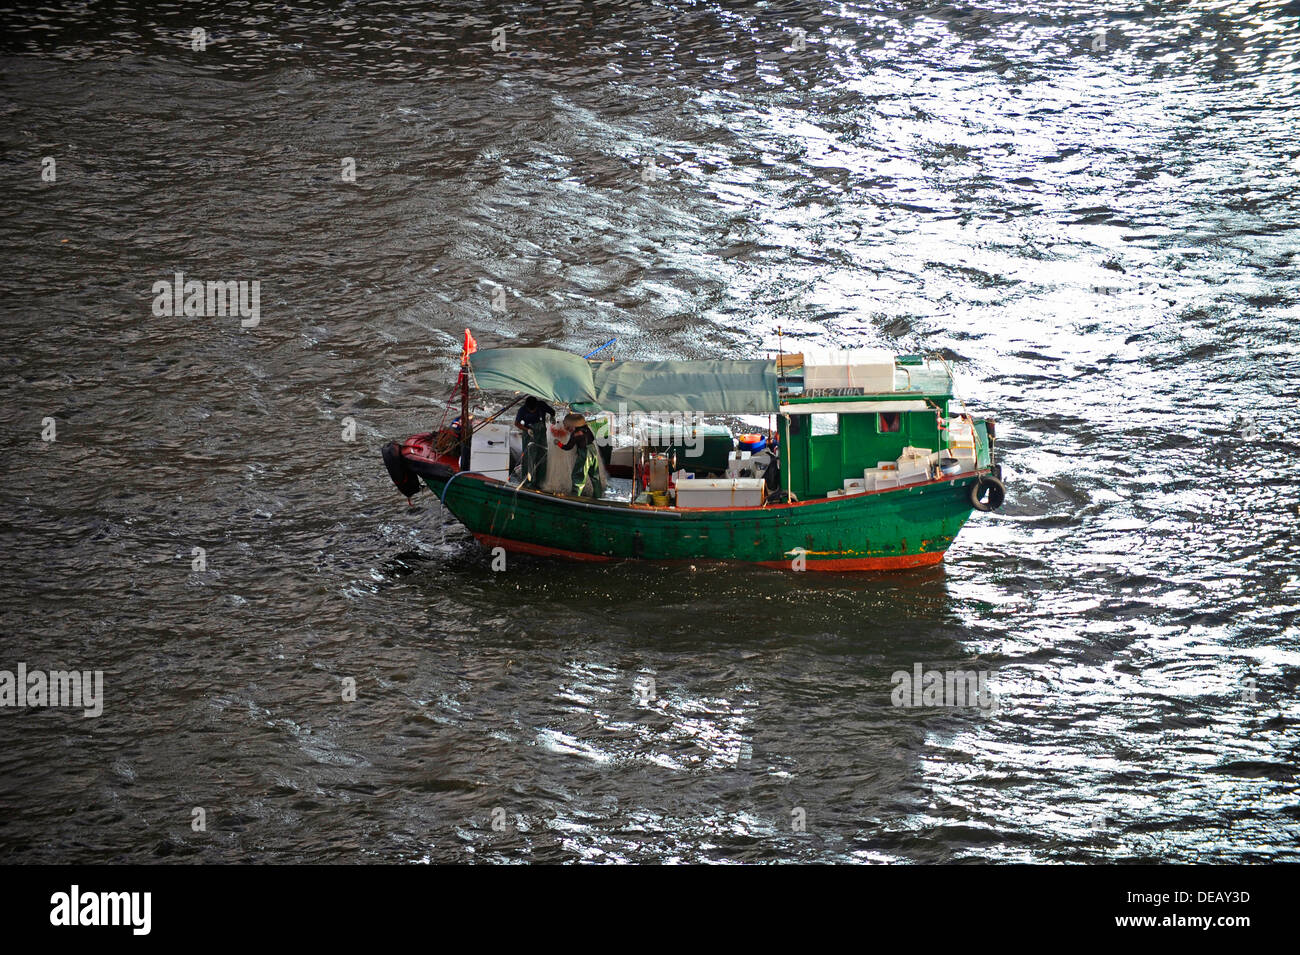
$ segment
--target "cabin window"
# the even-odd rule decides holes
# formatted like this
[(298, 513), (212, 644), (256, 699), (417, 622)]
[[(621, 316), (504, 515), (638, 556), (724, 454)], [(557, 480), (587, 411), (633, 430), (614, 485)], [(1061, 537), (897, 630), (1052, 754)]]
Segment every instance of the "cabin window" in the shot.
[(895, 433), (901, 431), (901, 413), (897, 412), (882, 412), (877, 414), (878, 422), (878, 433)]
[(839, 433), (839, 414), (822, 413), (822, 414), (815, 413), (811, 415), (812, 436), (835, 435)]

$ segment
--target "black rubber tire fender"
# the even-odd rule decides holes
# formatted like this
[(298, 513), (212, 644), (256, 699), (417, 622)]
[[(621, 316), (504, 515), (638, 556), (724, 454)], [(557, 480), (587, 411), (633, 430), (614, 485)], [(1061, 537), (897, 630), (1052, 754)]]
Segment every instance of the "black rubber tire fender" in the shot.
[(408, 466), (397, 442), (390, 442), (384, 446), (381, 452), (387, 472), (398, 490), (409, 499), (419, 491), (421, 486), (419, 478)]
[[(1002, 480), (990, 474), (980, 475), (971, 486), (970, 493), (970, 500), (974, 509), (983, 512), (993, 511), (1001, 507), (1005, 499), (1006, 490)], [(987, 491), (987, 502), (983, 497)]]

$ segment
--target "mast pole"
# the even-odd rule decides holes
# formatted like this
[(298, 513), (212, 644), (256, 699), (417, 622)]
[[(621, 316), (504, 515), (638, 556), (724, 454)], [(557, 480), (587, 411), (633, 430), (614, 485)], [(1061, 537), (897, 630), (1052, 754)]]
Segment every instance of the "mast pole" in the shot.
[(463, 353), (460, 373), (461, 395), (460, 437), (461, 441), (460, 466), (461, 471), (468, 471), (471, 465), (470, 457), (471, 451), (472, 430), (469, 417), (469, 386), (468, 363), (468, 348)]

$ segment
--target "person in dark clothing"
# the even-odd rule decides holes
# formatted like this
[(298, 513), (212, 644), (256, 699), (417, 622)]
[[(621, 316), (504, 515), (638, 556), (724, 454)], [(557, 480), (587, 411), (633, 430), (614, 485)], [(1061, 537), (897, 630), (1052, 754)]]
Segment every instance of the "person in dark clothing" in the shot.
[(546, 457), (546, 420), (554, 418), (555, 412), (551, 406), (530, 395), (525, 400), (517, 412), (514, 421), (515, 425), (523, 435), (522, 464), (525, 484), (530, 487), (538, 487), (544, 478)]
[(545, 418), (554, 418), (555, 410), (549, 405), (530, 395), (525, 400), (523, 404), (517, 412), (514, 420), (515, 426), (526, 434), (531, 433), (535, 424)]

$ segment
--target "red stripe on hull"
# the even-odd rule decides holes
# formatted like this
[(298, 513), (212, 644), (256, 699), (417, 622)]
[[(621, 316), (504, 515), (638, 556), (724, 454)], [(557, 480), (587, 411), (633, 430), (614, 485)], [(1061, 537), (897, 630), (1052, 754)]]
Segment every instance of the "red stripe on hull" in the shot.
[[(917, 554), (885, 557), (816, 559), (806, 561), (805, 570), (821, 572), (894, 571), (934, 565), (942, 561), (946, 552), (930, 552)], [(607, 556), (574, 551), (476, 533), (475, 537), (481, 545), (489, 549), (499, 546), (508, 552), (521, 553), (533, 556), (554, 557), (587, 562), (607, 562), (620, 559)], [(737, 559), (731, 563), (751, 563), (769, 568), (793, 571), (792, 560), (748, 562)], [(653, 560), (652, 563), (688, 563), (689, 559)], [(701, 562), (715, 563), (712, 559), (701, 559)]]
[[(942, 562), (946, 552), (940, 551), (898, 556), (857, 558), (806, 559), (805, 570), (812, 571), (845, 572), (850, 571), (884, 571), (903, 570), (933, 565)], [(787, 570), (793, 570), (792, 560), (756, 562), (762, 566)]]
[(554, 557), (593, 562), (604, 562), (617, 559), (606, 556), (573, 551), (482, 534), (475, 534), (476, 539), (484, 546), (490, 548), (500, 546), (508, 552), (522, 553), (535, 556)]

